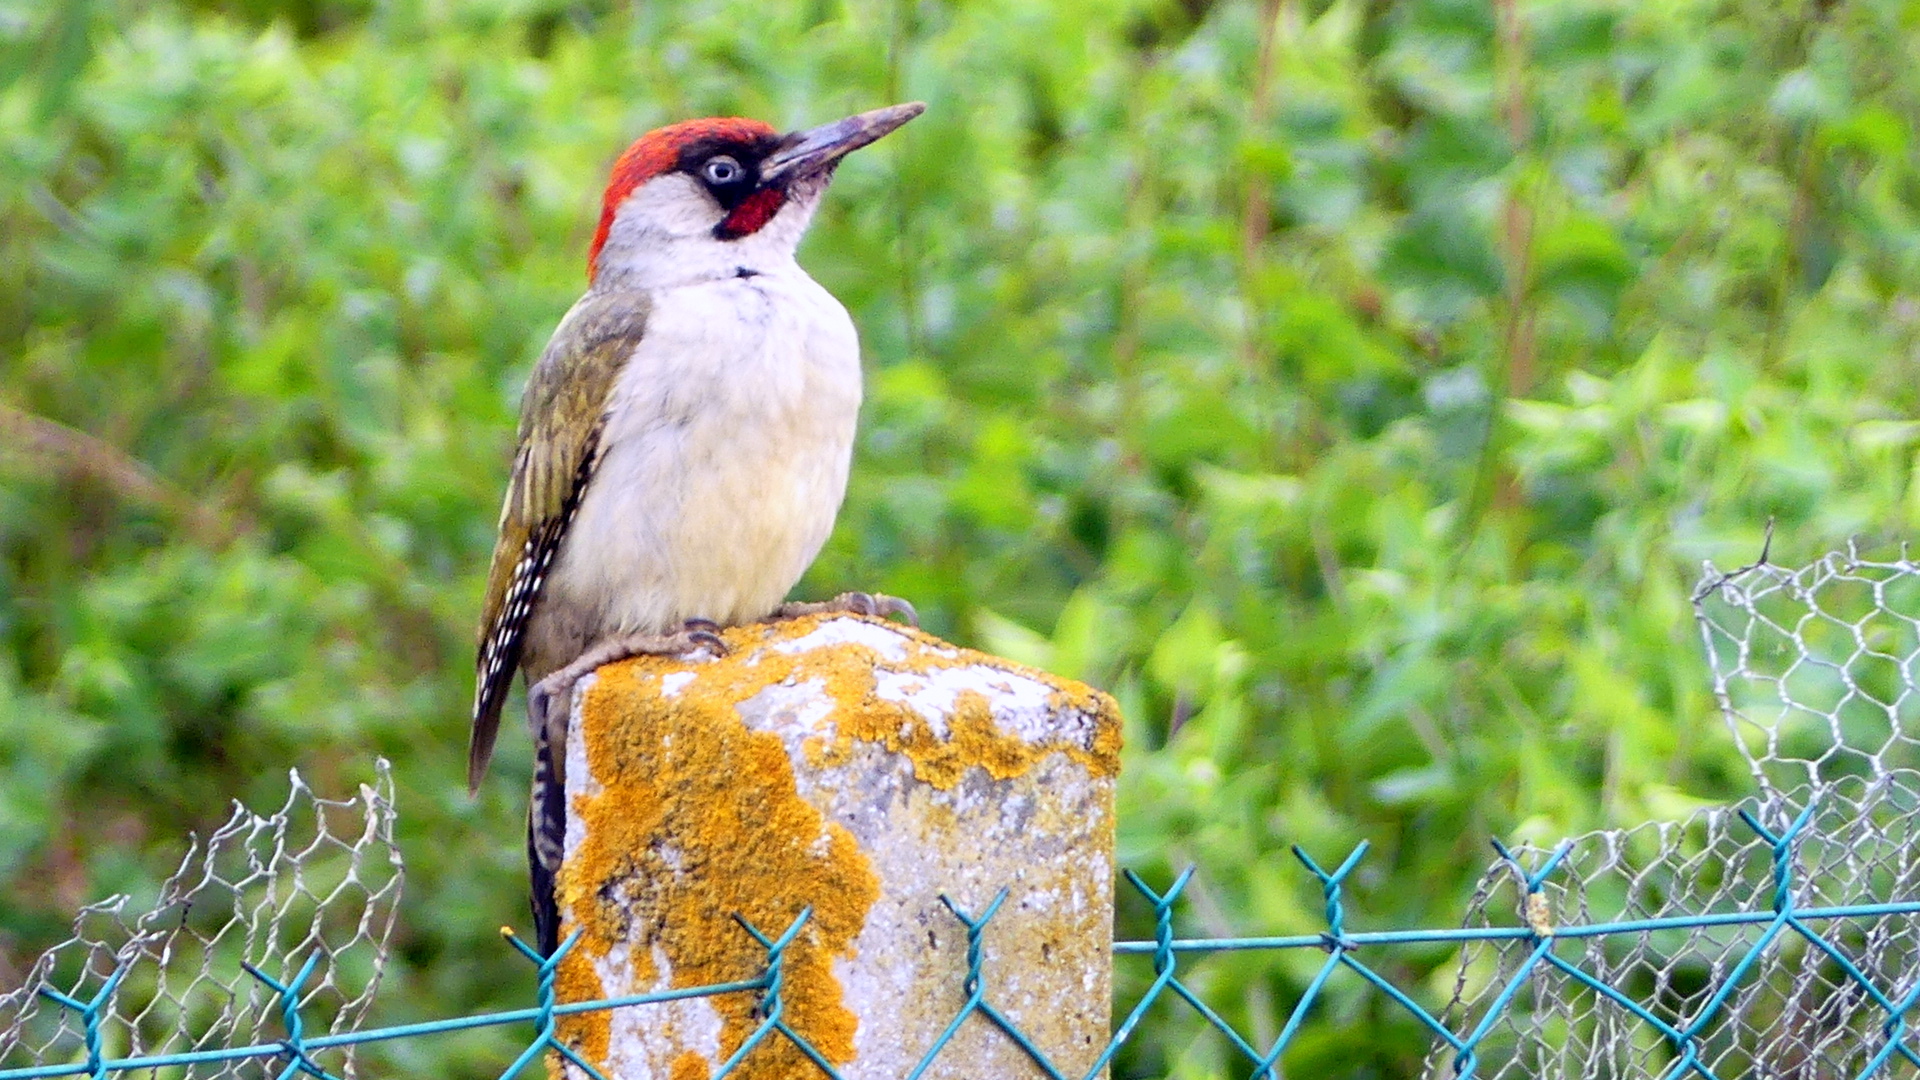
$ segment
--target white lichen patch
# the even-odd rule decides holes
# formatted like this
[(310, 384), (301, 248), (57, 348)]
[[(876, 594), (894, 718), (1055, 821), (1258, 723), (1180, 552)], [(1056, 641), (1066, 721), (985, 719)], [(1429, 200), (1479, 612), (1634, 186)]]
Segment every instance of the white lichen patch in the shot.
[[(564, 765), (567, 776), (574, 779), (567, 785), (574, 796), (591, 798), (603, 794), (604, 788), (593, 775), (587, 757), (585, 739), (567, 738), (564, 750)], [(574, 691), (574, 707), (571, 714), (573, 723), (578, 723), (581, 715), (580, 705), (599, 678), (598, 673), (591, 673), (577, 681)], [(584, 827), (576, 814), (568, 813), (564, 841), (566, 851), (573, 851), (585, 838)]]
[[(710, 999), (697, 997), (652, 1005), (639, 1009), (610, 1010), (611, 1037), (606, 1075), (634, 1080), (668, 1080), (675, 1059), (689, 1051), (702, 1055), (711, 1067), (721, 1061), (720, 1044), (723, 1022)], [(604, 986), (633, 988), (634, 993), (658, 993), (673, 989), (672, 965), (664, 950), (656, 944), (650, 951), (656, 976), (650, 985), (636, 986), (627, 946), (622, 944), (594, 964)], [(566, 1070), (569, 1080), (584, 1080), (583, 1073), (569, 1065)]]
[(770, 685), (739, 704), (735, 709), (746, 727), (756, 731), (769, 731), (781, 737), (789, 755), (797, 761), (803, 760), (804, 745), (808, 739), (824, 736), (830, 738), (835, 734), (832, 719), (836, 706), (824, 682), (816, 678)]
[(937, 737), (948, 738), (950, 721), (963, 695), (975, 695), (989, 702), (994, 725), (1004, 734), (1035, 744), (1064, 738), (1082, 747), (1091, 747), (1095, 733), (1095, 719), (1073, 710), (1061, 710), (1055, 706), (1056, 687), (1030, 677), (986, 664), (961, 667), (909, 670), (876, 669), (874, 694), (880, 699), (905, 704), (922, 717)]
[(904, 634), (887, 626), (854, 618), (836, 618), (821, 623), (814, 629), (799, 637), (777, 643), (771, 647), (780, 653), (793, 654), (844, 644), (856, 644), (872, 650), (884, 660), (897, 662), (906, 659), (910, 639)]

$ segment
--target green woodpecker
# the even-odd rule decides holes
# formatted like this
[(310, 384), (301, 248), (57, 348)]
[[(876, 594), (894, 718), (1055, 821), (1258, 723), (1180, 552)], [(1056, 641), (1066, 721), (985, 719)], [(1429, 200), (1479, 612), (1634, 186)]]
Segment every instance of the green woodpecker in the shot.
[(798, 265), (794, 254), (841, 158), (918, 116), (925, 106), (911, 102), (784, 136), (759, 121), (725, 117), (678, 123), (643, 135), (614, 164), (588, 261), (589, 290), (563, 318), (529, 378), (481, 618), (469, 765), (469, 788), (478, 790), (495, 744), (502, 707), (517, 668), (525, 674), (535, 757), (528, 837), (536, 931), (543, 954), (554, 948), (559, 923), (552, 889), (565, 837), (564, 758), (573, 684), (586, 673), (623, 656), (725, 650), (714, 631), (721, 626), (823, 609), (913, 616), (905, 602), (853, 592), (823, 604), (782, 604), (829, 535), (844, 493), (862, 387), (856, 331), (845, 309)]

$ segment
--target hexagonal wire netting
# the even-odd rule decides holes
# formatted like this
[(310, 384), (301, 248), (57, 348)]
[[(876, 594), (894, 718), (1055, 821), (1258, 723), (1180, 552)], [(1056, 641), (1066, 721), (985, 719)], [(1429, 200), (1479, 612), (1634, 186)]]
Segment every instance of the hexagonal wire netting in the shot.
[[(312, 960), (299, 994), (304, 1024), (335, 1033), (352, 1030), (363, 1019), (384, 968), (402, 884), (402, 861), (393, 836), (392, 784), (385, 761), (379, 761), (375, 781), (350, 799), (334, 800), (316, 796), (298, 772), (291, 772), (289, 796), (279, 810), (263, 816), (235, 803), (227, 820), (203, 839), (193, 836), (179, 865), (151, 899), (115, 896), (80, 909), (71, 936), (38, 957), (20, 987), (0, 996), (0, 1071), (68, 1062), (86, 1063), (91, 1051), (110, 1059), (133, 1059), (279, 1041), (283, 1033), (282, 996), (267, 980), (287, 984)], [(282, 1065), (269, 1056), (209, 1060), (191, 1069), (194, 1077), (277, 1076)], [(328, 1066), (350, 1071), (352, 1046), (326, 1053)], [(82, 1019), (92, 1006), (94, 1023)]]
[[(1919, 1047), (1906, 1028), (1920, 990), (1920, 916), (1906, 913), (1671, 924), (1712, 914), (1868, 906), (1920, 896), (1920, 563), (1870, 561), (1849, 548), (1798, 570), (1760, 564), (1722, 575), (1710, 565), (1694, 601), (1716, 696), (1759, 793), (1736, 808), (1710, 808), (1685, 820), (1589, 834), (1549, 849), (1516, 849), (1521, 865), (1536, 865), (1564, 847), (1560, 867), (1541, 881), (1533, 911), (1550, 927), (1648, 921), (1667, 925), (1560, 942), (1508, 1000), (1498, 998), (1524, 969), (1536, 943), (1526, 939), (1476, 942), (1464, 947), (1453, 1000), (1443, 1017), (1455, 1031), (1491, 1023), (1474, 1056), (1479, 1076), (1603, 1078), (1657, 1076), (1811, 1078), (1920, 1075)], [(1468, 917), (1468, 927), (1510, 926), (1526, 916), (1527, 892), (1511, 865), (1495, 863), (1483, 879)], [(1429, 1058), (1429, 1076), (1452, 1076), (1461, 1054), (1444, 1044)], [(1599, 990), (1587, 980), (1617, 989), (1639, 1009)]]
[[(1179, 939), (1172, 928), (1188, 872), (1161, 893), (1128, 875), (1156, 912), (1155, 940), (1115, 943), (1116, 953), (1152, 957), (1151, 982), (1119, 1017), (1111, 1044), (1084, 1076), (1099, 1076), (1153, 1004), (1193, 1009), (1225, 1054), (1173, 1066), (1176, 1075), (1283, 1077), (1285, 1057), (1336, 975), (1392, 1002), (1433, 1035), (1423, 1072), (1430, 1077), (1876, 1078), (1920, 1076), (1920, 1038), (1908, 1026), (1920, 998), (1920, 563), (1866, 561), (1850, 550), (1795, 571), (1762, 564), (1722, 575), (1710, 566), (1695, 601), (1717, 698), (1758, 793), (1734, 807), (1571, 839), (1549, 848), (1503, 848), (1482, 879), (1463, 927), (1352, 932), (1344, 923), (1343, 888), (1365, 845), (1330, 871), (1295, 851), (1326, 894), (1326, 932), (1277, 938)], [(179, 1076), (352, 1076), (352, 1045), (487, 1025), (532, 1023), (536, 1035), (504, 1075), (517, 1075), (550, 1050), (573, 1061), (569, 1074), (605, 1079), (554, 1035), (556, 1015), (717, 994), (756, 994), (762, 1022), (714, 1074), (725, 1077), (768, 1039), (796, 1042), (828, 1078), (841, 1075), (780, 1017), (780, 956), (809, 918), (803, 910), (783, 932), (745, 927), (769, 952), (756, 978), (608, 1001), (556, 1004), (553, 958), (509, 939), (537, 968), (536, 1007), (380, 1029), (359, 1028), (383, 965), (401, 881), (384, 763), (378, 785), (339, 803), (314, 797), (296, 773), (287, 806), (266, 818), (242, 810), (188, 855), (152, 906), (129, 920), (124, 896), (83, 910), (73, 937), (40, 958), (23, 987), (0, 998), (0, 1080), (125, 1073)], [(1278, 1028), (1255, 1043), (1204, 1002), (1188, 958), (1224, 951), (1318, 952), (1317, 975), (1280, 1010)], [(953, 913), (967, 928), (970, 970), (951, 1024), (910, 1076), (921, 1077), (962, 1023), (991, 1023), (1027, 1050), (1040, 1076), (1069, 1077), (993, 1006), (991, 925), (1004, 893), (981, 914)], [(1451, 1001), (1431, 1009), (1425, 987), (1398, 987), (1372, 964), (1377, 949), (1411, 944), (1459, 949)]]

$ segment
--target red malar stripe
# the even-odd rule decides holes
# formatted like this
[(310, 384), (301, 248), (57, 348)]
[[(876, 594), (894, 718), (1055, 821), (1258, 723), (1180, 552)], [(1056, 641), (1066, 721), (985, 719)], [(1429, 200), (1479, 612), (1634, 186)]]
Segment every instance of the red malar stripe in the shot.
[(753, 234), (762, 228), (778, 213), (785, 201), (785, 192), (775, 188), (763, 188), (750, 195), (731, 211), (716, 228), (715, 233), (721, 239), (732, 240)]

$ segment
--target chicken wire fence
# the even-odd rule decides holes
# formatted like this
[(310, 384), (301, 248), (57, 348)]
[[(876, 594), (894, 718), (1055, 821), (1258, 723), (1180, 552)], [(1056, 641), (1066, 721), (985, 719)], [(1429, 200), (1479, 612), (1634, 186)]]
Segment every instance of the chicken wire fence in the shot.
[[(347, 800), (323, 799), (294, 771), (287, 800), (276, 812), (262, 815), (235, 803), (227, 820), (204, 838), (191, 838), (187, 852), (149, 905), (120, 895), (80, 909), (71, 936), (37, 958), (20, 987), (0, 996), (0, 1074), (95, 1075), (128, 1071), (143, 1057), (200, 1055), (191, 1076), (241, 1076), (258, 1055), (234, 1055), (232, 1049), (265, 1042), (274, 1051), (286, 1033), (283, 989), (310, 957), (324, 957), (298, 980), (296, 1034), (308, 1024), (334, 1034), (352, 1032), (365, 1017), (386, 960), (402, 883), (402, 861), (394, 840), (392, 785), (385, 762), (378, 762), (375, 781)], [(350, 1046), (337, 1067), (352, 1072)]]
[[(1851, 549), (1797, 570), (1762, 564), (1723, 574), (1710, 566), (1694, 601), (1714, 687), (1736, 754), (1757, 788), (1745, 801), (1678, 820), (1592, 833), (1546, 847), (1498, 845), (1462, 922), (1433, 929), (1355, 930), (1344, 883), (1366, 854), (1364, 843), (1330, 868), (1294, 850), (1325, 899), (1325, 931), (1288, 937), (1180, 938), (1174, 924), (1191, 869), (1162, 889), (1126, 874), (1155, 912), (1153, 940), (1115, 942), (1114, 952), (1151, 965), (1140, 994), (1118, 1005), (1112, 1041), (1088, 1069), (1065, 1070), (995, 1005), (993, 919), (1006, 892), (976, 913), (948, 904), (968, 938), (968, 975), (953, 991), (955, 1016), (905, 1080), (928, 1073), (964, 1024), (989, 1024), (1027, 1051), (1036, 1076), (1099, 1076), (1155, 1007), (1184, 1010), (1207, 1034), (1212, 1057), (1176, 1073), (1278, 1079), (1309, 1018), (1371, 993), (1431, 1036), (1423, 1077), (1879, 1078), (1920, 1076), (1920, 829), (1920, 563), (1867, 560)], [(384, 963), (402, 879), (386, 767), (351, 800), (318, 798), (295, 773), (287, 805), (265, 817), (236, 806), (226, 825), (193, 846), (151, 907), (135, 912), (123, 896), (81, 910), (72, 937), (42, 955), (20, 987), (0, 997), (0, 1080), (109, 1075), (354, 1077), (356, 1046), (485, 1026), (530, 1025), (533, 1037), (503, 1075), (516, 1076), (550, 1050), (601, 1080), (555, 1033), (560, 1016), (722, 994), (752, 995), (759, 1024), (713, 1073), (726, 1077), (771, 1041), (791, 1042), (828, 1078), (841, 1073), (783, 1018), (783, 954), (809, 918), (802, 910), (787, 927), (741, 927), (767, 950), (766, 966), (750, 980), (600, 1001), (557, 1003), (554, 958), (507, 939), (532, 964), (533, 1007), (398, 1026), (363, 1026)], [(1317, 953), (1321, 958), (1259, 1039), (1240, 1030), (1206, 1001), (1193, 966), (1212, 953)], [(1392, 951), (1453, 949), (1451, 994), (1395, 974)]]

